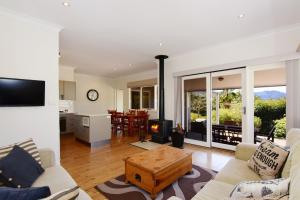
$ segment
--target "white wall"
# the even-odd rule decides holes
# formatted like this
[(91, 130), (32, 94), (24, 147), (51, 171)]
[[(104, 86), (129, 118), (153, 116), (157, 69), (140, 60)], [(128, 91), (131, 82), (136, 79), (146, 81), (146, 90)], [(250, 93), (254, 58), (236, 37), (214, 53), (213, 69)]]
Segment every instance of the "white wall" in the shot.
[(56, 154), (57, 162), (59, 162), (59, 123), (58, 100), (58, 54), (59, 28), (48, 25), (45, 23), (24, 17), (20, 17), (15, 14), (0, 9), (0, 62), (0, 76), (3, 77), (42, 80), (46, 81), (45, 107), (0, 107), (0, 113), (1, 135), (0, 146), (6, 145), (26, 139), (33, 138), (39, 148), (47, 147), (53, 149)]
[(74, 81), (74, 72), (75, 68), (70, 66), (60, 65), (59, 68), (59, 80), (68, 81)]
[(273, 57), (294, 54), (300, 42), (300, 26), (290, 27), (271, 32), (229, 42), (209, 47), (178, 56), (169, 58), (166, 62), (165, 69), (165, 101), (168, 102), (165, 106), (166, 114), (167, 119), (174, 119), (174, 81), (173, 74), (179, 72), (192, 70), (196, 70), (200, 68), (206, 68), (212, 66), (225, 65), (223, 64), (239, 62), (240, 66), (243, 66), (243, 62), (246, 63), (250, 60), (254, 60), (262, 58)]
[(124, 90), (118, 89), (116, 89), (115, 92), (115, 103), (117, 112), (123, 112), (124, 110)]
[[(158, 71), (156, 70), (151, 70), (143, 72), (132, 74), (131, 75), (119, 77), (119, 78), (115, 80), (115, 84), (114, 86), (115, 88), (124, 90), (124, 111), (127, 111), (129, 108), (129, 91), (127, 87), (127, 83), (137, 81), (150, 79), (157, 78), (158, 76)], [(157, 118), (158, 116), (158, 112), (153, 110), (151, 110), (147, 113), (149, 113), (151, 119), (153, 118)]]
[[(115, 106), (115, 99), (114, 80), (109, 78), (104, 78), (90, 75), (82, 74), (75, 73), (76, 89), (75, 112), (80, 113), (92, 114), (96, 114), (107, 113), (108, 108), (109, 109), (113, 109)], [(87, 97), (87, 92), (91, 89), (95, 89), (97, 90), (99, 94), (99, 98), (98, 100), (93, 102), (88, 100)]]

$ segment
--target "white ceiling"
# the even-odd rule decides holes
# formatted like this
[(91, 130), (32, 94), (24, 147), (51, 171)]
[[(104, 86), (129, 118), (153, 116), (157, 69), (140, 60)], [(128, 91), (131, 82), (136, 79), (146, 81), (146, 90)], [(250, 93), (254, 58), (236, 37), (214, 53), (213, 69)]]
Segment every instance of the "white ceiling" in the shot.
[[(0, 0), (0, 5), (16, 11), (62, 25), (64, 29), (61, 33), (60, 42), (61, 60), (62, 64), (74, 66), (78, 72), (88, 73), (111, 77), (115, 77), (155, 68), (154, 56), (158, 54), (163, 53), (173, 56), (191, 51), (198, 48), (222, 42), (263, 32), (280, 27), (300, 22), (300, 0), (68, 0), (72, 6), (66, 8), (62, 4), (63, 0)], [(238, 19), (239, 14), (245, 14), (244, 19)]]

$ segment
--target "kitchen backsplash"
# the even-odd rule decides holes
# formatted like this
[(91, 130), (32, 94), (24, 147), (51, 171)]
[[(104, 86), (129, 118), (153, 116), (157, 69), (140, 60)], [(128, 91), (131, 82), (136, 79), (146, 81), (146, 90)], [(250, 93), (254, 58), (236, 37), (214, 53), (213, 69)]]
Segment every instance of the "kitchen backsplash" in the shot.
[(74, 101), (70, 100), (60, 100), (59, 103), (59, 111), (62, 112), (68, 113), (72, 113), (76, 112), (74, 110)]

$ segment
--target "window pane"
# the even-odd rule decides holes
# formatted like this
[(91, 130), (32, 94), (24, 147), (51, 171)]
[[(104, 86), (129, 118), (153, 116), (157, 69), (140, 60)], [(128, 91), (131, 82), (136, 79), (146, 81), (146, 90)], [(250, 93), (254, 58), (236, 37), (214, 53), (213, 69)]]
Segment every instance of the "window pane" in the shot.
[(142, 102), (143, 108), (150, 109), (154, 109), (154, 86), (150, 87), (143, 87), (142, 90), (143, 95), (142, 98)]
[(131, 109), (140, 109), (140, 89), (139, 87), (137, 88), (131, 88)]

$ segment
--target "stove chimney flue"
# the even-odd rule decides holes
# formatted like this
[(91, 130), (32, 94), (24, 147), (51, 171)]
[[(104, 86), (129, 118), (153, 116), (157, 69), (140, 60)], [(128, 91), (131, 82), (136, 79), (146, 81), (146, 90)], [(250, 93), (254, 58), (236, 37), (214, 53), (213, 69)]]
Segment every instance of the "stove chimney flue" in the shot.
[(156, 58), (155, 59), (159, 60), (159, 121), (161, 122), (165, 120), (165, 109), (164, 92), (164, 61), (169, 57), (166, 55), (158, 55), (154, 57)]

